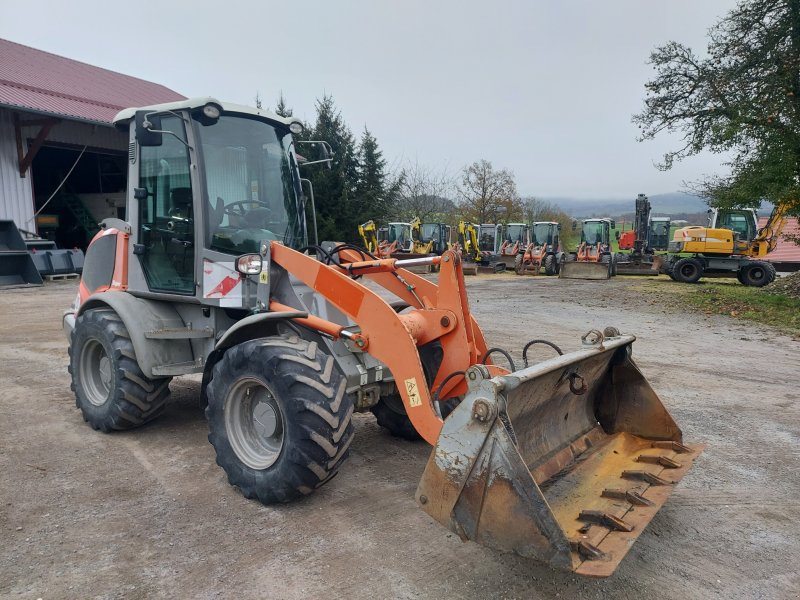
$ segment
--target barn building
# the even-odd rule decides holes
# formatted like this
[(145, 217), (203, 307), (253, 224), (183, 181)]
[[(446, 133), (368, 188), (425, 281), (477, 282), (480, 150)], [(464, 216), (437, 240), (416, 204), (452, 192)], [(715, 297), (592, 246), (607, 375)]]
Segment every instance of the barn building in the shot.
[(98, 228), (98, 223), (107, 217), (124, 217), (128, 135), (113, 126), (112, 119), (123, 108), (180, 100), (185, 97), (160, 85), (0, 39), (0, 220), (12, 219), (20, 229), (55, 240), (60, 247), (85, 247)]

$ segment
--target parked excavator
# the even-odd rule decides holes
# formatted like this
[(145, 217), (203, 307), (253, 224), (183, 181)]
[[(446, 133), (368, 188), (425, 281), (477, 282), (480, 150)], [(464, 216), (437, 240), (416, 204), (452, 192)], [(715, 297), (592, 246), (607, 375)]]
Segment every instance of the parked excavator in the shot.
[(656, 218), (651, 217), (652, 208), (648, 198), (645, 194), (638, 194), (635, 203), (635, 216), (632, 230), (620, 233), (616, 232), (620, 250), (630, 250), (630, 253), (622, 252), (617, 253), (617, 273), (621, 275), (658, 275), (663, 264), (663, 256), (655, 255), (650, 242), (655, 238), (663, 238), (663, 231), (669, 232), (670, 224), (670, 217)]
[(479, 245), (478, 234), (478, 229), (474, 224), (464, 221), (460, 221), (458, 225), (458, 251), (461, 258), (462, 270), (465, 275), (477, 275), (482, 256)]
[(373, 254), (378, 254), (379, 252), (380, 245), (377, 234), (377, 227), (374, 222), (374, 221), (370, 220), (358, 226), (358, 232), (360, 237), (361, 237), (364, 248), (369, 252)]
[(561, 224), (557, 222), (534, 222), (531, 227), (531, 241), (521, 254), (517, 258), (514, 271), (518, 274), (527, 274), (538, 275), (543, 267), (546, 275), (550, 276), (559, 274), (560, 266), (564, 258), (564, 253), (561, 248), (560, 239)]
[(685, 283), (696, 283), (704, 276), (736, 276), (739, 282), (747, 286), (761, 287), (773, 282), (777, 274), (774, 266), (767, 261), (759, 260), (774, 250), (786, 221), (787, 205), (777, 204), (773, 209), (765, 226), (759, 229), (757, 225), (757, 212), (753, 209), (709, 209), (708, 227), (690, 226), (676, 230), (669, 246), (669, 255), (662, 268), (673, 280)]
[[(550, 342), (557, 357), (529, 365), (530, 341), (522, 351), (523, 368), (498, 366), (492, 359), (500, 350), (489, 347), (469, 307), (460, 256), (449, 249), (439, 256), (410, 259), (382, 259), (361, 248), (332, 242), (308, 246), (305, 202), (299, 170), (315, 160), (298, 167), (295, 148), (307, 142), (327, 154), (325, 143), (298, 141), (302, 123), (264, 111), (201, 98), (121, 111), (113, 122), (129, 130), (130, 150), (126, 221), (107, 218), (89, 246), (76, 299), (62, 319), (69, 345), (69, 369), (78, 408), (89, 425), (104, 432), (132, 429), (156, 418), (164, 409), (172, 377), (202, 373), (200, 389), (217, 462), (243, 495), (267, 504), (291, 502), (335, 481), (353, 440), (352, 412), (373, 410), (381, 426), (399, 435), (417, 435), (434, 446), (415, 496), (422, 509), (462, 538), (535, 559), (585, 576), (608, 577), (702, 451), (702, 446), (683, 444), (681, 431), (632, 359), (634, 337), (610, 328), (586, 332), (577, 351), (566, 353)], [(407, 266), (439, 264), (438, 284), (408, 271)], [(176, 233), (172, 210), (180, 204), (187, 227)], [(377, 287), (398, 298), (401, 305), (388, 303)]]
[[(576, 253), (565, 255), (561, 263), (559, 277), (569, 279), (582, 279), (599, 280), (608, 279), (616, 274), (616, 254), (611, 250), (610, 231), (615, 228), (614, 220), (606, 218), (598, 219), (583, 219), (581, 226), (581, 237)], [(577, 230), (577, 222), (573, 222), (573, 231)]]

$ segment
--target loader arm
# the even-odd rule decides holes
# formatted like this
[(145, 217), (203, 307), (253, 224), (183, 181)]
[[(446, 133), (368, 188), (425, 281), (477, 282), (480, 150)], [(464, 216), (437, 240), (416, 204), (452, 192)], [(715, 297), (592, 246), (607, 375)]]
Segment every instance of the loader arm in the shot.
[[(271, 252), (272, 260), (325, 298), (354, 321), (361, 330), (355, 335), (334, 324), (315, 317), (297, 318), (296, 322), (335, 337), (350, 337), (359, 350), (367, 352), (387, 366), (395, 380), (409, 418), (419, 434), (431, 444), (436, 444), (443, 422), (430, 392), (441, 387), (438, 399), (443, 400), (465, 393), (466, 384), (463, 374), (471, 365), (479, 363), (486, 348), (483, 336), (470, 313), (458, 256), (449, 250), (443, 256), (426, 259), (441, 266), (439, 285), (432, 284), (397, 266), (398, 259), (357, 260), (358, 253), (341, 253), (343, 259), (354, 261), (340, 265), (327, 265), (276, 242), (272, 242)], [(443, 359), (430, 388), (427, 384), (418, 347), (439, 339), (443, 348)], [(365, 275), (409, 303), (414, 309), (407, 313), (399, 314), (379, 295), (352, 278), (351, 275)], [(501, 373), (506, 371), (493, 366), (493, 372)], [(460, 372), (459, 376), (448, 377)]]

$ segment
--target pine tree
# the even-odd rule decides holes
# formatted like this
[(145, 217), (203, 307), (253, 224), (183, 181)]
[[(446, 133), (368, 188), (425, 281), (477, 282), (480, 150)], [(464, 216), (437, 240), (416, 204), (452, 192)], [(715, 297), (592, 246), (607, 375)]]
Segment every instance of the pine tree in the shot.
[[(344, 121), (331, 96), (326, 95), (316, 103), (316, 121), (308, 133), (308, 139), (324, 140), (329, 143), (333, 152), (333, 159), (330, 170), (319, 166), (312, 166), (303, 170), (303, 176), (311, 180), (314, 187), (319, 236), (319, 241), (330, 240), (355, 241), (357, 237), (357, 227), (360, 214), (355, 190), (359, 175), (355, 140), (350, 130)], [(300, 147), (301, 153), (308, 154), (309, 160), (315, 160), (314, 149), (306, 145)]]
[(282, 90), (279, 94), (278, 102), (275, 109), (275, 113), (280, 116), (286, 118), (293, 116), (293, 109), (287, 106), (285, 98)]
[(393, 199), (388, 196), (394, 192), (387, 186), (386, 162), (375, 138), (365, 125), (360, 142), (358, 152), (358, 178), (355, 188), (355, 198), (354, 207), (357, 217), (357, 222), (363, 222), (369, 219), (380, 221), (387, 216), (388, 209)]

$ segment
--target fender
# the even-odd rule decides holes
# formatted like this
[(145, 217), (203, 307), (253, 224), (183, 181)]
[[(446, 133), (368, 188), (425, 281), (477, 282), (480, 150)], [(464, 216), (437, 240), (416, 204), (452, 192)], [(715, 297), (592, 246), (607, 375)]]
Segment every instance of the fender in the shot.
[(187, 326), (176, 310), (169, 302), (141, 299), (122, 291), (95, 293), (83, 302), (76, 313), (76, 317), (91, 309), (108, 307), (115, 311), (125, 325), (134, 347), (137, 362), (144, 373), (149, 377), (160, 377), (152, 372), (154, 368), (162, 365), (178, 363), (189, 363), (195, 359), (189, 339), (148, 339), (144, 336), (147, 332), (164, 329), (179, 329)]
[(238, 321), (223, 334), (215, 345), (215, 352), (223, 350), (248, 340), (270, 336), (273, 332), (273, 324), (277, 321), (309, 317), (308, 313), (301, 311), (282, 311), (278, 312), (267, 312), (251, 315)]

